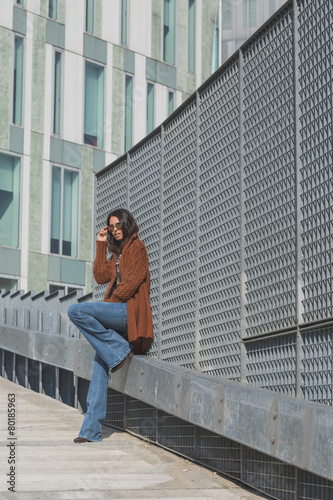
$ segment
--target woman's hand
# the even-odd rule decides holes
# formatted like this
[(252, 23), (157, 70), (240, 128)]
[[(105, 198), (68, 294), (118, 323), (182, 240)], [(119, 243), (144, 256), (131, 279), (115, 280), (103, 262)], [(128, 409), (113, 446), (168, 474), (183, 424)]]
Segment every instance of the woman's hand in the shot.
[(107, 241), (107, 238), (108, 226), (104, 226), (98, 234), (97, 239), (99, 241)]

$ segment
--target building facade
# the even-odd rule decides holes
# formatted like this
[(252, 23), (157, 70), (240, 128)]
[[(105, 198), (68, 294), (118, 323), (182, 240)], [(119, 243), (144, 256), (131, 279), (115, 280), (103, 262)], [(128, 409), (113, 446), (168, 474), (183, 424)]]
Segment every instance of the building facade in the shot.
[(141, 140), (168, 117), (252, 32), (270, 14), (282, 4), (281, 0), (71, 0), (1, 0), (0, 37), (0, 288), (42, 291), (62, 289), (67, 293), (78, 288), (87, 293), (91, 290), (93, 250), (94, 175)]

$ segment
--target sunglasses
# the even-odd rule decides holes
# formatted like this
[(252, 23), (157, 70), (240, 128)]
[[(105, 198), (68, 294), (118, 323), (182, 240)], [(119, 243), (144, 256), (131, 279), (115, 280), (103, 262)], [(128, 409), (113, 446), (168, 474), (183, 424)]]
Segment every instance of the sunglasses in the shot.
[(112, 224), (108, 226), (108, 230), (112, 233), (116, 227), (119, 231), (122, 227), (122, 226), (121, 222), (119, 222), (114, 225)]

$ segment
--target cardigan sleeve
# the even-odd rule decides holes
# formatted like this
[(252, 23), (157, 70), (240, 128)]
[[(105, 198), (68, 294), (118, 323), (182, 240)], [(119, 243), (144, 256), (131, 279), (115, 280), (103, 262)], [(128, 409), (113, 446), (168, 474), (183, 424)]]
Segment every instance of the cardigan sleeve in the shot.
[(93, 267), (93, 272), (95, 280), (99, 284), (103, 284), (108, 283), (111, 279), (112, 270), (111, 268), (110, 261), (107, 261), (106, 251), (107, 247), (107, 241), (96, 241), (96, 256)]
[(111, 302), (126, 302), (131, 299), (147, 276), (148, 264), (148, 255), (145, 247), (143, 244), (138, 248), (132, 248), (130, 252), (126, 255), (128, 261), (123, 263), (124, 269), (121, 278), (121, 282), (111, 296)]

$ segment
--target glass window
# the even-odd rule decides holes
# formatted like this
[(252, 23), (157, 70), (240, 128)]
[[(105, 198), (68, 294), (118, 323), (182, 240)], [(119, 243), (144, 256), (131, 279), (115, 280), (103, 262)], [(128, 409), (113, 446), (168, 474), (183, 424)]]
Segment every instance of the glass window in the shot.
[(127, 0), (121, 0), (121, 44), (126, 45), (127, 45), (127, 14), (128, 4)]
[(220, 28), (219, 30), (220, 23), (219, 18), (220, 20), (219, 6), (219, 2), (217, 2), (216, 19), (215, 23), (214, 36), (213, 54), (212, 63), (212, 73), (216, 71), (217, 70), (219, 66), (220, 50), (219, 51), (220, 43)]
[(57, 18), (57, 10), (58, 4), (57, 0), (49, 0), (49, 17), (56, 20)]
[(125, 141), (124, 139), (125, 147), (125, 153), (132, 147), (132, 131), (133, 109), (133, 77), (129, 75), (126, 75), (125, 80)]
[(20, 212), (20, 160), (6, 155), (0, 154), (0, 244), (15, 247), (19, 247), (19, 234)]
[(17, 125), (22, 125), (22, 112), (23, 90), (23, 38), (19, 37), (15, 37), (15, 48), (14, 63), (13, 102), (13, 123)]
[(189, 5), (188, 28), (188, 69), (191, 73), (195, 71), (195, 0), (189, 0)]
[(228, 30), (232, 29), (232, 10), (231, 1), (229, 0), (222, 0), (222, 30)]
[(104, 68), (90, 63), (86, 63), (85, 80), (85, 99), (84, 122), (84, 143), (101, 148), (103, 148), (104, 125)]
[(147, 134), (149, 134), (154, 128), (154, 86), (153, 84), (148, 82), (147, 87)]
[(1, 276), (0, 277), (0, 290), (6, 290), (17, 291), (17, 286), (18, 284), (17, 279), (6, 278)]
[(169, 116), (173, 113), (174, 109), (174, 93), (171, 91), (169, 91), (168, 94), (168, 116)]
[(251, 28), (255, 28), (257, 25), (257, 0), (249, 0), (249, 27)]
[(23, 0), (17, 0), (16, 3), (20, 5), (23, 5)]
[(50, 253), (60, 254), (74, 257), (78, 257), (78, 221), (79, 199), (79, 176), (78, 172), (54, 166), (53, 165), (52, 170), (51, 210), (51, 226)]
[(273, 13), (274, 13), (276, 9), (275, 4), (275, 0), (269, 0), (269, 16), (273, 15)]
[(86, 32), (94, 34), (94, 0), (86, 0)]
[(164, 25), (163, 40), (163, 60), (171, 64), (175, 64), (175, 0), (164, 0), (164, 12), (163, 21)]
[(49, 288), (50, 294), (60, 290), (60, 291), (64, 291), (65, 296), (66, 295), (77, 290), (84, 290), (82, 289), (84, 288), (75, 286), (60, 284), (52, 283), (54, 284), (49, 284)]
[(54, 81), (54, 106), (53, 129), (53, 133), (60, 136), (60, 122), (61, 100), (61, 53), (55, 51)]

